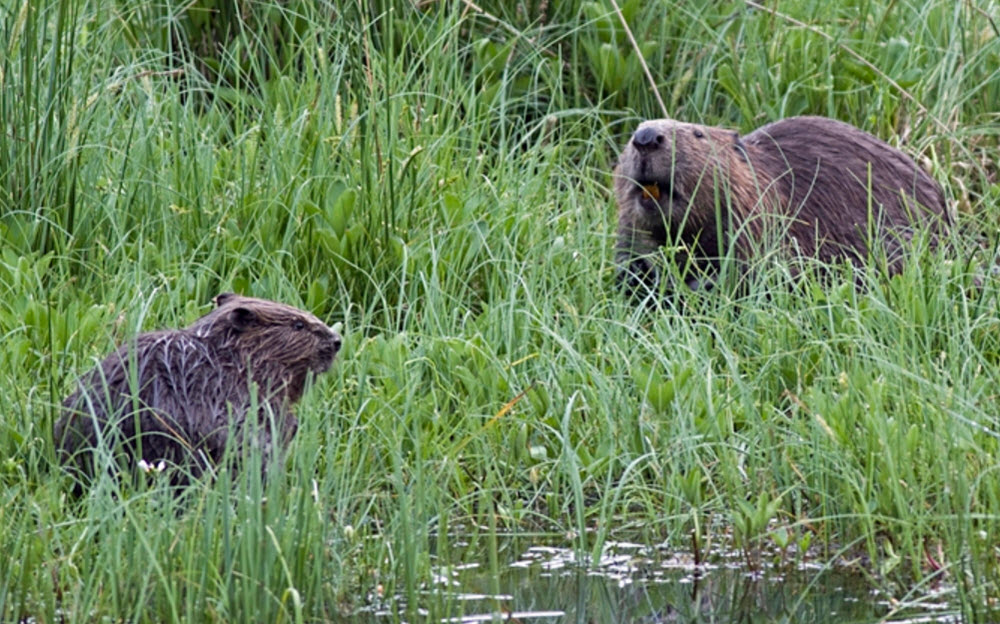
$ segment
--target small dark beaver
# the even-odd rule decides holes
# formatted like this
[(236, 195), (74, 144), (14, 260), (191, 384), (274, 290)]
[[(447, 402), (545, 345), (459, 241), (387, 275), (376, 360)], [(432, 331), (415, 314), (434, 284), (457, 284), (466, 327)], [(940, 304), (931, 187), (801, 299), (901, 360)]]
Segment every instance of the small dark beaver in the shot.
[(917, 222), (924, 222), (932, 228), (949, 224), (944, 195), (939, 185), (908, 156), (875, 137), (848, 124), (826, 118), (804, 116), (775, 121), (741, 138), (735, 131), (662, 119), (641, 123), (622, 152), (613, 177), (618, 208), (618, 239), (616, 249), (619, 283), (630, 292), (657, 284), (659, 272), (649, 255), (664, 245), (678, 246), (674, 259), (689, 287), (696, 288), (718, 271), (720, 260), (731, 246), (736, 258), (744, 268), (769, 233), (788, 254), (814, 257), (826, 263), (848, 260), (860, 265), (869, 253), (869, 241), (878, 241), (887, 255), (891, 274), (901, 270), (903, 252)]
[[(150, 465), (161, 461), (184, 468), (173, 476), (174, 483), (186, 483), (189, 476), (198, 477), (205, 467), (219, 462), (230, 440), (242, 441), (248, 418), (252, 418), (257, 432), (251, 439), (261, 447), (265, 463), (272, 453), (272, 438), (284, 447), (295, 433), (298, 425), (290, 407), (302, 397), (308, 375), (327, 372), (341, 346), (342, 337), (310, 313), (276, 302), (225, 293), (215, 297), (216, 308), (185, 329), (144, 332), (102, 361), (100, 365), (82, 377), (75, 392), (63, 401), (63, 415), (54, 425), (54, 438), (60, 460), (81, 477), (93, 474), (93, 448), (113, 448), (121, 444), (137, 463), (140, 458)], [(257, 415), (248, 414), (253, 405), (258, 407)]]

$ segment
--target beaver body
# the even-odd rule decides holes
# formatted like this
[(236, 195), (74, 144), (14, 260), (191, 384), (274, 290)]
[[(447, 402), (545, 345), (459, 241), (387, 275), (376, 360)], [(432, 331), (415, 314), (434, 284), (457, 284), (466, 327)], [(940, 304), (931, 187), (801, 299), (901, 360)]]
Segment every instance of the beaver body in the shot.
[(207, 465), (219, 462), (232, 436), (241, 442), (248, 419), (254, 418), (254, 441), (260, 444), (265, 461), (272, 454), (272, 443), (287, 444), (298, 427), (290, 407), (302, 397), (308, 376), (328, 371), (341, 345), (341, 337), (310, 313), (281, 303), (224, 293), (215, 298), (216, 308), (187, 328), (143, 333), (117, 350), (80, 379), (76, 390), (63, 402), (63, 414), (54, 427), (54, 438), (61, 461), (84, 476), (92, 473), (92, 451), (97, 447), (126, 449), (137, 463), (141, 459), (152, 465), (161, 461), (184, 468), (175, 482), (199, 475)]
[(697, 288), (704, 276), (713, 274), (730, 248), (744, 267), (771, 234), (781, 249), (828, 263), (847, 260), (860, 265), (869, 254), (871, 241), (879, 241), (888, 258), (890, 273), (902, 267), (902, 253), (918, 222), (936, 228), (948, 222), (944, 195), (939, 185), (908, 156), (877, 138), (846, 123), (819, 117), (795, 117), (771, 123), (743, 137), (734, 131), (664, 119), (642, 122), (621, 153), (614, 180), (618, 212), (618, 239), (616, 253), (620, 281), (629, 291), (658, 282), (658, 268), (649, 256), (663, 245), (675, 246), (674, 259), (689, 285)]

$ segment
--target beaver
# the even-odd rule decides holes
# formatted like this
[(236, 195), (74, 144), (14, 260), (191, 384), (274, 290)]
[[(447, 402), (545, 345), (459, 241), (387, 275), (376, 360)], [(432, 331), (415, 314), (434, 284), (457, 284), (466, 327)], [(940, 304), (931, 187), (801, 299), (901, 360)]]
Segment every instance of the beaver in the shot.
[(744, 271), (769, 234), (784, 252), (818, 259), (827, 265), (846, 260), (861, 266), (872, 250), (868, 242), (879, 242), (886, 255), (890, 274), (902, 269), (902, 253), (917, 223), (928, 224), (933, 234), (949, 222), (942, 188), (907, 155), (852, 125), (824, 117), (800, 116), (773, 122), (742, 137), (735, 131), (665, 119), (642, 122), (621, 153), (613, 178), (618, 210), (616, 257), (619, 284), (633, 294), (658, 284), (660, 271), (650, 256), (663, 245), (675, 246), (674, 260), (682, 278), (691, 289), (711, 285), (729, 248)]
[(265, 465), (273, 453), (272, 442), (283, 448), (296, 433), (298, 422), (290, 408), (302, 397), (308, 377), (328, 371), (341, 346), (342, 337), (308, 312), (274, 301), (224, 293), (214, 298), (215, 308), (185, 329), (144, 332), (119, 348), (78, 381), (76, 390), (63, 401), (63, 413), (54, 426), (54, 439), (60, 461), (80, 478), (93, 474), (93, 450), (99, 447), (123, 449), (135, 463), (142, 459), (147, 465), (167, 464), (183, 468), (172, 472), (172, 483), (184, 484), (221, 460), (231, 439), (242, 442), (246, 428), (255, 427), (251, 440), (260, 446)]

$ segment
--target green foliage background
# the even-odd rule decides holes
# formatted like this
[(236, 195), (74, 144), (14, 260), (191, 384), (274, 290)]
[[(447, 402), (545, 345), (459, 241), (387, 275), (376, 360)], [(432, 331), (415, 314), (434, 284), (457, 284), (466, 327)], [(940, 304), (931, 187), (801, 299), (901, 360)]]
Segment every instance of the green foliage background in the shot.
[[(867, 555), (870, 583), (897, 597), (942, 579), (954, 590), (953, 608), (975, 616), (997, 595), (1000, 488), (997, 471), (1000, 336), (993, 265), (1000, 197), (1000, 6), (994, 0), (717, 2), (626, 1), (620, 7), (638, 42), (633, 48), (610, 2), (406, 2), (7, 0), (0, 13), (0, 553), (0, 618), (259, 621), (337, 619), (376, 589), (444, 616), (462, 607), (418, 597), (435, 566), (487, 560), (497, 567), (497, 539), (506, 533), (537, 533), (595, 554), (615, 535), (690, 549), (692, 537), (734, 545), (756, 566), (768, 545), (784, 543), (829, 563), (846, 553)], [(671, 117), (747, 131), (779, 117), (819, 113), (851, 122), (902, 147), (932, 169), (959, 215), (954, 241), (921, 256), (891, 281), (874, 268), (862, 276), (793, 286), (780, 265), (769, 263), (746, 294), (689, 293), (680, 309), (640, 310), (613, 292), (611, 166), (636, 122), (665, 114), (643, 72), (640, 53)], [(287, 301), (341, 326), (347, 342), (335, 370), (319, 381), (297, 410), (302, 424), (283, 473), (263, 484), (224, 474), (181, 504), (154, 481), (123, 486), (107, 478), (80, 502), (67, 499), (68, 482), (53, 466), (51, 426), (74, 378), (136, 331), (187, 325), (207, 310), (212, 295), (227, 290)]]

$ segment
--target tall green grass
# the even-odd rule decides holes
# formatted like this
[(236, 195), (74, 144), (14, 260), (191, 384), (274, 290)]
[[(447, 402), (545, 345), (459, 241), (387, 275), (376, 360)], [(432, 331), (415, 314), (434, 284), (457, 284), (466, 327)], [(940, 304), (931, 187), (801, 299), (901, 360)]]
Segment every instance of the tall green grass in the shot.
[[(462, 606), (425, 595), (434, 568), (476, 560), (495, 570), (506, 560), (504, 534), (539, 534), (595, 555), (614, 536), (657, 541), (710, 558), (713, 545), (740, 548), (753, 568), (774, 544), (827, 561), (864, 554), (872, 583), (896, 597), (944, 579), (971, 622), (999, 592), (994, 537), (1000, 528), (996, 402), (1000, 359), (997, 283), (990, 273), (997, 241), (1000, 77), (1000, 10), (992, 2), (781, 2), (760, 8), (739, 2), (623, 2), (622, 7), (671, 117), (750, 130), (766, 121), (802, 113), (831, 115), (872, 131), (927, 162), (959, 211), (955, 238), (936, 250), (922, 249), (901, 276), (888, 280), (877, 272), (792, 284), (780, 265), (765, 265), (746, 292), (685, 293), (682, 308), (642, 309), (613, 289), (614, 210), (609, 190), (615, 153), (639, 119), (663, 114), (610, 2), (395, 2), (244, 4), (49, 0), (0, 7), (0, 337), (0, 553), (0, 619), (289, 621), (336, 620), (365, 604), (399, 597), (412, 616), (420, 606), (446, 616)], [(154, 478), (126, 487), (110, 479), (76, 502), (55, 464), (50, 429), (74, 378), (136, 331), (189, 324), (223, 289), (282, 300), (344, 325), (345, 347), (332, 373), (318, 380), (297, 411), (302, 425), (283, 470), (263, 484), (247, 475), (222, 474), (177, 501)]]

